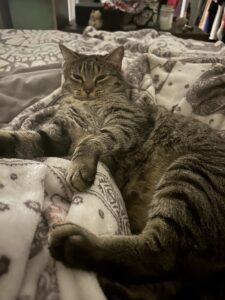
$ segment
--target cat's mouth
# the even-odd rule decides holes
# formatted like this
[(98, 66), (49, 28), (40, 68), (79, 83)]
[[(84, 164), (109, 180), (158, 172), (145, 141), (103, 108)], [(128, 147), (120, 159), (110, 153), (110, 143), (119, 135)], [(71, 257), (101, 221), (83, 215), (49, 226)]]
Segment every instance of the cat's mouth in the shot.
[(84, 95), (84, 98), (88, 100), (92, 100), (96, 99), (97, 95), (96, 97), (96, 94), (93, 92), (89, 93), (85, 93)]
[(83, 95), (79, 97), (79, 100), (84, 101), (90, 101), (96, 99), (96, 96), (94, 95)]
[(81, 91), (80, 92), (74, 91), (74, 93), (73, 93), (75, 98), (79, 99), (81, 101), (91, 101), (97, 99), (102, 98), (103, 94), (101, 93), (97, 93), (93, 91), (94, 92), (88, 93)]

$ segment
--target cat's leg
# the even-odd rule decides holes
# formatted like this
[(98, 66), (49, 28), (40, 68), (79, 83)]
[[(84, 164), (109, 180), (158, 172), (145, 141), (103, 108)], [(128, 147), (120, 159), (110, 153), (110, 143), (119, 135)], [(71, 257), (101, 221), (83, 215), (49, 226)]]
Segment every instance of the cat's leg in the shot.
[(44, 152), (41, 145), (41, 136), (37, 132), (28, 130), (20, 130), (16, 131), (6, 130), (1, 130), (0, 133), (0, 156), (3, 157), (10, 158), (14, 157), (21, 158), (31, 158), (37, 156), (44, 156)]
[(15, 131), (11, 130), (0, 130), (0, 157), (11, 158), (25, 158), (27, 159), (35, 157), (48, 156), (59, 156), (66, 155), (68, 151), (71, 142), (68, 134), (62, 131), (62, 129), (54, 124), (48, 124), (42, 129), (38, 131), (28, 130), (19, 130)]
[(174, 296), (177, 295), (177, 291), (180, 290), (180, 284), (177, 282), (166, 282), (162, 283), (137, 285), (131, 284), (123, 284), (109, 279), (105, 277), (98, 277), (99, 282), (108, 300), (159, 300), (172, 299), (174, 300)]
[[(49, 245), (50, 251), (54, 257), (70, 266), (88, 270), (92, 270), (106, 277), (123, 282), (135, 283), (142, 282), (154, 282), (170, 280), (175, 278), (178, 274), (184, 276), (184, 280), (189, 279), (186, 275), (187, 266), (195, 266), (197, 263), (191, 263), (195, 257), (201, 257), (202, 251), (206, 250), (204, 228), (195, 225), (196, 212), (193, 218), (193, 212), (188, 205), (183, 205), (187, 200), (185, 197), (188, 187), (186, 183), (183, 192), (180, 186), (178, 191), (176, 185), (169, 183), (165, 185), (162, 180), (161, 187), (161, 191), (156, 193), (149, 208), (149, 214), (148, 221), (143, 231), (139, 235), (123, 236), (97, 236), (82, 228), (73, 224), (64, 224), (56, 226), (51, 233), (49, 239)], [(193, 277), (197, 273), (192, 271)], [(173, 195), (173, 201), (170, 199)]]
[(121, 107), (115, 116), (114, 116), (109, 113), (109, 117), (107, 118), (103, 127), (99, 131), (94, 134), (90, 134), (81, 140), (74, 152), (68, 172), (67, 181), (70, 185), (70, 186), (76, 190), (83, 191), (92, 185), (94, 181), (98, 162), (102, 157), (106, 157), (110, 158), (119, 154), (124, 154), (133, 150), (145, 140), (149, 130), (143, 130), (143, 128), (150, 128), (148, 117), (143, 116), (143, 111), (139, 111), (137, 107), (127, 107), (123, 109)]
[(91, 186), (94, 182), (97, 169), (97, 164), (99, 160), (100, 155), (98, 149), (94, 147), (94, 144), (90, 146), (84, 142), (78, 145), (73, 154), (71, 160), (70, 165), (67, 171), (67, 181), (71, 188), (77, 191), (81, 192)]
[[(50, 235), (49, 240), (49, 248), (53, 257), (63, 262), (69, 266), (88, 270), (92, 270), (107, 277), (121, 281), (139, 283), (137, 282), (150, 281), (155, 282), (155, 281), (172, 279), (176, 271), (176, 247), (175, 243), (171, 243), (170, 247), (163, 249), (157, 244), (155, 239), (154, 226), (150, 229), (139, 235), (125, 236), (97, 236), (84, 229), (79, 226), (70, 223), (55, 226)], [(165, 234), (169, 234), (172, 238), (171, 234), (165, 231)]]
[[(170, 281), (176, 273), (176, 252), (173, 248), (162, 251), (156, 249), (153, 236), (149, 235), (127, 236), (97, 236), (82, 228), (73, 224), (60, 225), (55, 227), (50, 235), (49, 244), (50, 251), (54, 258), (63, 262), (68, 266), (93, 271), (110, 279), (113, 282), (108, 281), (108, 283), (105, 287), (106, 292), (118, 297), (114, 299), (145, 300), (158, 300), (171, 299), (180, 290), (181, 286), (180, 282)], [(149, 282), (154, 283), (150, 288)], [(157, 282), (161, 282), (161, 287)]]

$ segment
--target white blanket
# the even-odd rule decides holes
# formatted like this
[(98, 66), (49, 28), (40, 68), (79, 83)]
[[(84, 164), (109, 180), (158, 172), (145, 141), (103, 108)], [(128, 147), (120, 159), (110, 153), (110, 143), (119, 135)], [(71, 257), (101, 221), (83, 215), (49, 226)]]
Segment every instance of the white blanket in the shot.
[(0, 226), (1, 230), (0, 239), (0, 300), (47, 300), (75, 300), (106, 299), (94, 274), (66, 268), (61, 263), (53, 261), (49, 254), (47, 242), (48, 227), (54, 223), (71, 221), (84, 227), (97, 234), (113, 233), (118, 234), (129, 234), (129, 225), (121, 194), (110, 176), (109, 172), (103, 164), (99, 164), (95, 183), (86, 193), (74, 194), (68, 188), (65, 181), (65, 171), (69, 162), (63, 159), (49, 158), (39, 161), (34, 161), (11, 159), (0, 159)]

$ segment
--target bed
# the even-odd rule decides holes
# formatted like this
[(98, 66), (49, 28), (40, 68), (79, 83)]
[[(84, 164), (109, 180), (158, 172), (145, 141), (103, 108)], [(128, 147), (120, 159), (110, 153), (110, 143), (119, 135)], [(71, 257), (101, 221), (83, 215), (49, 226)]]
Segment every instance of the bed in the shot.
[[(145, 100), (156, 105), (161, 105), (178, 114), (189, 115), (206, 123), (224, 136), (225, 129), (225, 47), (222, 42), (212, 43), (179, 39), (168, 33), (160, 33), (152, 29), (127, 32), (112, 32), (97, 31), (91, 27), (87, 27), (82, 35), (58, 31), (0, 30), (0, 128), (17, 129), (33, 129), (53, 115), (60, 100), (62, 79), (61, 70), (62, 58), (58, 46), (60, 42), (73, 49), (85, 53), (97, 53), (104, 54), (120, 45), (125, 46), (125, 57), (123, 61), (124, 74), (131, 87), (130, 96), (133, 101)], [(47, 235), (52, 222), (72, 221), (98, 234), (130, 234), (129, 223), (122, 197), (109, 172), (103, 164), (99, 164), (95, 183), (86, 193), (74, 194), (65, 183), (65, 176), (68, 159), (46, 157), (34, 160), (0, 159), (0, 300), (70, 300), (106, 299), (94, 274), (69, 269), (50, 258), (47, 246)], [(204, 298), (198, 300), (224, 299), (223, 282), (218, 282), (214, 292), (205, 292)]]

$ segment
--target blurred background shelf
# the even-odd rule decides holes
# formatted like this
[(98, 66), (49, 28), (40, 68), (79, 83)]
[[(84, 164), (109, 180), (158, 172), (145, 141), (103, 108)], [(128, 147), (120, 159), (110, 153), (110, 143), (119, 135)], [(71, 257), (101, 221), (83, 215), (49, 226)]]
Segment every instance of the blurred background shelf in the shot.
[(191, 39), (205, 41), (209, 41), (209, 34), (205, 32), (204, 32), (194, 25), (193, 30), (186, 30), (186, 31), (182, 29), (177, 29), (174, 25), (171, 30), (171, 32), (174, 36), (185, 39)]

